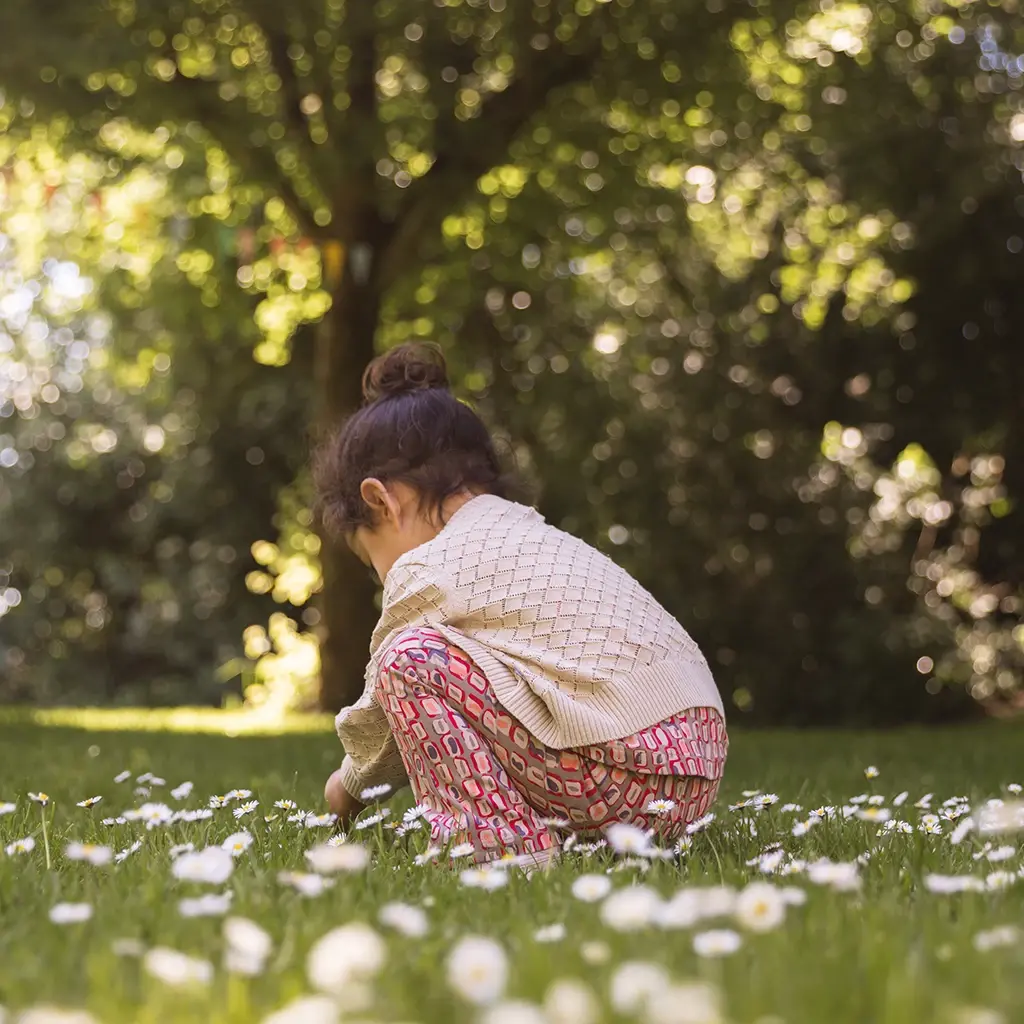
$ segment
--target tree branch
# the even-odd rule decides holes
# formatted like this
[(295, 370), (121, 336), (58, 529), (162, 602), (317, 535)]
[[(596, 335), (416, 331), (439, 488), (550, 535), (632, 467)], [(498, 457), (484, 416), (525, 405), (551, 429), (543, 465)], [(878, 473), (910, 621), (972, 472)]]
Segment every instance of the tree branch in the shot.
[(315, 221), (308, 206), (296, 189), (294, 183), (277, 161), (271, 149), (266, 146), (253, 146), (247, 138), (237, 137), (224, 127), (230, 120), (225, 101), (220, 97), (216, 83), (203, 79), (185, 77), (179, 73), (164, 87), (181, 97), (185, 115), (201, 122), (239, 166), (253, 177), (277, 191), (296, 219), (304, 233), (310, 237), (320, 239), (325, 237), (325, 232)]
[(542, 68), (526, 68), (508, 88), (485, 102), (479, 116), (465, 123), (447, 150), (439, 153), (429, 171), (408, 188), (378, 269), (378, 286), (384, 290), (403, 274), (417, 257), (418, 244), (424, 235), (438, 227), (454, 202), (466, 194), (478, 179), (505, 156), (511, 143), (522, 128), (542, 107), (553, 91), (583, 80), (590, 74), (600, 54), (598, 43), (582, 53), (555, 58), (546, 55)]

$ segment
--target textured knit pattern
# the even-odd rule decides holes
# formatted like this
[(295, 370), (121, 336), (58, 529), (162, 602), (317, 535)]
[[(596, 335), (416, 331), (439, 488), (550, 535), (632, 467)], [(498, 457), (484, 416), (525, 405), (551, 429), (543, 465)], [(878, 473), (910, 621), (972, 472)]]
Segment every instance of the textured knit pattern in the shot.
[(577, 750), (554, 750), (535, 742), (529, 731), (499, 704), (488, 681), (468, 657), (433, 629), (404, 632), (383, 659), (374, 693), (389, 722), (418, 802), (430, 809), (425, 814), (435, 842), (471, 843), (477, 862), (509, 856), (541, 862), (556, 852), (562, 832), (595, 832), (617, 821), (632, 824), (670, 842), (679, 837), (688, 823), (706, 813), (717, 792), (727, 750), (724, 722), (715, 710), (704, 708), (682, 713), (630, 737)]
[(372, 639), (365, 692), (357, 704), (340, 712), (336, 724), (347, 755), (342, 768), (342, 782), (351, 793), (381, 782), (400, 783), (404, 772), (385, 717), (373, 696), (380, 660), (403, 629), (430, 626), (471, 657), (493, 686), (497, 699), (540, 743), (555, 749), (605, 742), (631, 734), (691, 707), (711, 707), (724, 716), (721, 699), (706, 660), (683, 627), (619, 566), (586, 543), (546, 523), (536, 510), (490, 495), (479, 495), (458, 509), (437, 537), (400, 557), (385, 578), (382, 615)]

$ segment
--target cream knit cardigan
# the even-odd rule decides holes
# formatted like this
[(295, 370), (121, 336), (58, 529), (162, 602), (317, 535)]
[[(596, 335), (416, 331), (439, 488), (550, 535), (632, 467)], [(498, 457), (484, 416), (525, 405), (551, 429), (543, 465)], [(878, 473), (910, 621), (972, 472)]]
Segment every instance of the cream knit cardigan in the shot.
[(477, 496), (458, 508), (436, 538), (400, 556), (385, 579), (381, 617), (372, 637), (365, 689), (360, 701), (338, 714), (335, 727), (346, 751), (341, 777), (344, 787), (356, 797), (367, 787), (385, 783), (397, 788), (408, 780), (385, 716), (373, 694), (379, 663), (402, 631), (428, 625), (468, 654), (488, 679), (499, 702), (543, 744), (559, 749), (622, 738), (690, 707), (713, 707), (724, 715), (722, 701), (707, 662), (684, 628), (618, 565), (586, 543), (550, 525), (534, 510), (492, 495)]

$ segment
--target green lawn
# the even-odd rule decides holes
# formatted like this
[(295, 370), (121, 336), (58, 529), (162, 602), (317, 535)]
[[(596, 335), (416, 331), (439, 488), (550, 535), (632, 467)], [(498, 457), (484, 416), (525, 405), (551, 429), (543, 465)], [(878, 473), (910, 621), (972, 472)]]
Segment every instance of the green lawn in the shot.
[[(930, 791), (934, 811), (950, 796), (968, 797), (975, 807), (1024, 779), (1024, 731), (1017, 725), (881, 734), (738, 734), (715, 820), (680, 859), (618, 870), (608, 851), (571, 855), (549, 873), (507, 872), (508, 884), (492, 891), (462, 884), (464, 864), (415, 866), (411, 858), (426, 845), (422, 830), (398, 840), (378, 825), (352, 835), (373, 853), (369, 869), (335, 876), (334, 887), (307, 898), (277, 880), (281, 871), (310, 871), (303, 852), (331, 832), (263, 819), (279, 798), (319, 811), (323, 780), (340, 758), (330, 732), (248, 735), (243, 721), (224, 719), (235, 736), (158, 730), (203, 726), (156, 715), (149, 719), (0, 716), (0, 803), (15, 802), (16, 811), (0, 816), (0, 848), (26, 836), (36, 839), (31, 853), (0, 855), (0, 1005), (15, 1010), (42, 1003), (87, 1009), (102, 1022), (256, 1021), (312, 988), (306, 972), (307, 951), (325, 932), (353, 921), (372, 925), (386, 942), (386, 962), (375, 966), (364, 942), (364, 979), (348, 983), (339, 1000), (345, 1019), (434, 1022), (490, 1020), (497, 1024), (529, 1024), (542, 1019), (523, 1006), (479, 1009), (452, 992), (446, 977), (448, 952), (467, 933), (494, 937), (508, 954), (506, 999), (541, 1004), (556, 979), (577, 979), (594, 991), (596, 1010), (562, 987), (546, 1018), (554, 1024), (631, 1020), (686, 1024), (722, 1019), (735, 1024), (812, 1024), (1024, 1020), (1024, 939), (1008, 931), (1005, 945), (978, 951), (975, 937), (1003, 925), (1024, 926), (1019, 833), (991, 837), (994, 846), (1014, 846), (1006, 860), (990, 861), (977, 834), (951, 844), (952, 822), (942, 821), (943, 834), (878, 834), (879, 824), (841, 816), (843, 804), (858, 794), (911, 795), (893, 814), (917, 827), (923, 814), (913, 803)], [(630, 905), (638, 931), (618, 930), (613, 906), (582, 902), (570, 890), (579, 874), (608, 872), (615, 889), (643, 883), (665, 898), (687, 888), (765, 880), (805, 891), (806, 904), (789, 906), (780, 927), (757, 934), (728, 914), (719, 917), (645, 924), (655, 901), (638, 896)], [(275, 944), (261, 975), (250, 980), (223, 970), (223, 919), (181, 917), (180, 899), (225, 891), (234, 893), (230, 915), (250, 918), (269, 932)], [(209, 797), (238, 787), (251, 790), (260, 807), (239, 822), (231, 815), (234, 802), (208, 820), (178, 821), (150, 830), (140, 821), (105, 827), (101, 819), (141, 805), (134, 780), (116, 785), (113, 776), (128, 769), (165, 778), (148, 798), (177, 808), (205, 808)], [(255, 837), (225, 884), (204, 886), (172, 877), (170, 848), (176, 844), (214, 845), (242, 827)], [(745, 865), (774, 841), (799, 860), (849, 861), (872, 849), (852, 892), (815, 883), (799, 869), (782, 878)], [(122, 939), (179, 950), (214, 964), (213, 981), (177, 989), (149, 975), (138, 956), (115, 956), (111, 944)], [(618, 969), (628, 960), (661, 964), (676, 983), (700, 982), (721, 991), (722, 1018), (713, 1015), (698, 989), (664, 990), (662, 978), (645, 1010), (617, 1014), (611, 1006), (611, 979), (621, 1004), (630, 982), (651, 972)], [(407, 937), (378, 922), (379, 908), (394, 901), (425, 907), (431, 928), (425, 937)], [(927, 874), (994, 874), (998, 890), (945, 895), (925, 890)], [(127, 849), (138, 839), (143, 845), (120, 863), (96, 866), (64, 857), (73, 840)], [(715, 960), (694, 954), (694, 934), (728, 928), (743, 937), (738, 951)], [(766, 810), (728, 811), (744, 789), (778, 794), (780, 801)], [(49, 911), (64, 902), (89, 904), (94, 914), (86, 923), (54, 924)], [(40, 809), (26, 795), (42, 789), (51, 796), (47, 832), (54, 865), (46, 869)], [(792, 826), (821, 804), (836, 805), (838, 815), (795, 837)], [(538, 928), (564, 924), (564, 938), (538, 942)], [(190, 797), (176, 802), (168, 791), (187, 779), (196, 785)], [(393, 821), (410, 802), (404, 794), (393, 801)], [(91, 810), (75, 802), (98, 795), (104, 800)], [(880, 768), (878, 779), (864, 779), (868, 764)], [(311, 1009), (292, 1018), (317, 1024)], [(782, 811), (788, 801), (803, 805), (803, 812)], [(984, 1007), (1005, 1017), (979, 1015)]]

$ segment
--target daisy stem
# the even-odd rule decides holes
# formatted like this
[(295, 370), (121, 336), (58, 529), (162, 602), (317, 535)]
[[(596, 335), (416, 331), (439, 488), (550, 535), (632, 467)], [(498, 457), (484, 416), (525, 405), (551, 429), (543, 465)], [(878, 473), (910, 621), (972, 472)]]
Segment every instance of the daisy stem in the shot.
[(46, 813), (45, 806), (41, 806), (40, 810), (41, 814), (42, 830), (46, 868), (49, 872), (52, 868), (52, 864), (48, 833)]

